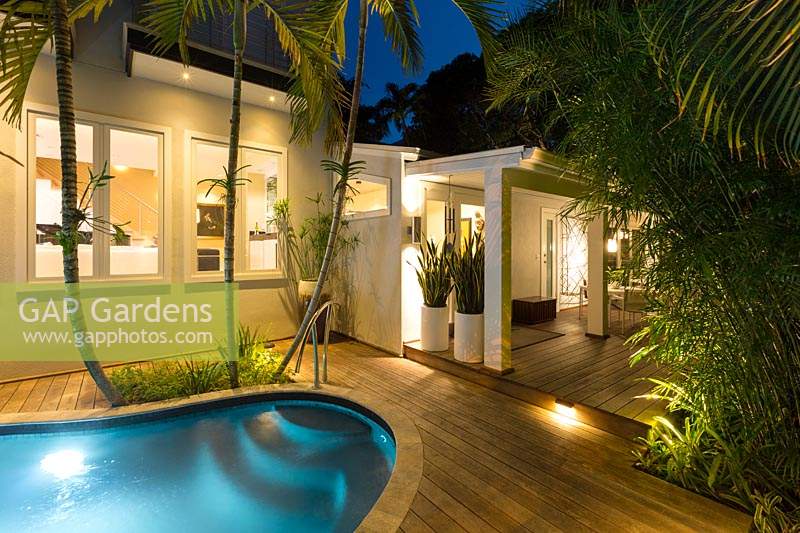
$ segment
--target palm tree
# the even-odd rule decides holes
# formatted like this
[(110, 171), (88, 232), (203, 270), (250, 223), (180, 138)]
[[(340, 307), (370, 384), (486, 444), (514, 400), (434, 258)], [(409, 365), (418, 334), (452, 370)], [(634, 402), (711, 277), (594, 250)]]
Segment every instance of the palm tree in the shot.
[[(47, 42), (55, 41), (56, 74), (61, 158), (62, 186), (62, 224), (61, 237), (65, 291), (68, 296), (79, 299), (78, 228), (82, 214), (78, 205), (76, 132), (72, 74), (72, 49), (71, 26), (77, 20), (94, 11), (95, 19), (111, 0), (84, 0), (80, 2), (69, 2), (65, 0), (8, 0), (0, 4), (0, 11), (5, 17), (0, 28), (0, 54), (4, 79), (0, 91), (4, 94), (1, 105), (5, 107), (4, 120), (19, 127), (24, 97), (35, 62)], [(80, 352), (87, 370), (99, 388), (113, 406), (124, 405), (125, 401), (107, 377), (100, 362), (94, 359), (92, 345), (85, 343)], [(72, 327), (75, 332), (86, 330), (82, 314), (75, 312), (72, 316)]]
[(402, 87), (395, 83), (391, 82), (386, 84), (386, 90), (387, 96), (380, 99), (377, 105), (385, 109), (390, 120), (401, 135), (403, 142), (407, 140), (408, 118), (413, 106), (418, 87), (415, 83), (410, 83)]
[[(336, 80), (326, 79), (334, 59), (325, 55), (319, 44), (323, 39), (325, 24), (324, 14), (312, 8), (301, 11), (286, 2), (275, 0), (234, 0), (223, 2), (212, 0), (152, 0), (147, 6), (143, 22), (157, 37), (156, 50), (162, 52), (177, 44), (184, 64), (189, 64), (187, 39), (192, 23), (218, 14), (227, 14), (233, 16), (232, 33), (234, 56), (228, 159), (223, 178), (208, 180), (211, 189), (218, 188), (223, 191), (225, 200), (224, 245), (224, 281), (226, 285), (227, 339), (228, 368), (231, 386), (235, 388), (239, 386), (237, 361), (231, 358), (239, 351), (235, 348), (236, 326), (233, 322), (233, 305), (235, 212), (237, 202), (237, 190), (247, 179), (241, 178), (238, 158), (241, 115), (241, 91), (248, 13), (254, 9), (261, 9), (265, 16), (273, 20), (282, 47), (292, 60), (292, 72), (295, 76), (292, 105), (305, 110), (322, 109), (321, 101), (339, 93)], [(310, 111), (303, 122), (293, 121), (293, 138), (307, 141), (318, 126), (322, 115)], [(326, 96), (325, 87), (334, 87), (332, 93)]]
[[(278, 368), (278, 375), (283, 372), (300, 344), (320, 301), (322, 293), (332, 262), (348, 187), (348, 180), (356, 175), (363, 167), (363, 163), (352, 160), (363, 78), (368, 17), (371, 12), (377, 14), (382, 22), (384, 33), (401, 62), (403, 68), (413, 72), (419, 71), (422, 63), (422, 50), (417, 31), (419, 19), (414, 0), (359, 0), (359, 24), (353, 88), (350, 94), (346, 129), (329, 128), (329, 138), (334, 144), (338, 141), (339, 161), (324, 161), (324, 167), (332, 171), (338, 177), (333, 193), (333, 214), (325, 254), (315, 288), (296, 336)], [(472, 24), (486, 53), (493, 48), (493, 40), (497, 30), (496, 21), (498, 0), (452, 0)], [(331, 15), (326, 20), (330, 29), (326, 36), (326, 42), (332, 51), (340, 58), (345, 56), (344, 20), (349, 4), (348, 0), (317, 0), (318, 9)], [(338, 115), (341, 108), (328, 110), (328, 115)], [(488, 52), (485, 57), (492, 58)]]

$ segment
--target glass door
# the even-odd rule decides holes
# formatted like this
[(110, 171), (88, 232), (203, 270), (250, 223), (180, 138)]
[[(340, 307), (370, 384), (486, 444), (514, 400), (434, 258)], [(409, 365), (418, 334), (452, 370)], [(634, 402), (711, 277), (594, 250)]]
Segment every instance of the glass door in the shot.
[(541, 295), (548, 298), (555, 298), (558, 290), (557, 265), (557, 240), (558, 236), (557, 217), (557, 211), (553, 209), (543, 208), (541, 218)]

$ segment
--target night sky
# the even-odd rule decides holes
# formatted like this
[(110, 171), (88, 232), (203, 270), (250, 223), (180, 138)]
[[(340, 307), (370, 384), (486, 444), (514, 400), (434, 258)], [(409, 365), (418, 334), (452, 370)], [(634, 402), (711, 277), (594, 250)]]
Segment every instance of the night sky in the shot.
[[(420, 24), (419, 31), (424, 53), (424, 63), (422, 72), (416, 76), (405, 76), (396, 57), (384, 39), (382, 25), (376, 16), (371, 17), (368, 26), (365, 71), (365, 84), (362, 100), (364, 104), (373, 104), (384, 95), (386, 82), (394, 82), (403, 85), (412, 81), (418, 83), (424, 82), (429, 72), (436, 69), (449, 62), (456, 56), (464, 52), (480, 53), (480, 47), (475, 33), (462, 13), (450, 0), (417, 0), (416, 4), (420, 15)], [(356, 50), (358, 30), (358, 1), (351, 1), (347, 21), (348, 54), (352, 56)], [(531, 0), (505, 0), (503, 9), (511, 16), (518, 14)], [(353, 76), (353, 65), (351, 61), (347, 65), (347, 76)]]

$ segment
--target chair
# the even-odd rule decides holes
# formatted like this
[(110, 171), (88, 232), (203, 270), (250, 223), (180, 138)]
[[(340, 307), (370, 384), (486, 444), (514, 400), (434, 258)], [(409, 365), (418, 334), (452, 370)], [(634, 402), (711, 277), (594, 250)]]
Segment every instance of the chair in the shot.
[(609, 298), (610, 304), (618, 309), (621, 315), (622, 330), (623, 334), (626, 332), (625, 323), (626, 313), (639, 314), (644, 314), (647, 303), (644, 294), (644, 290), (640, 288), (625, 287), (621, 292), (621, 295)]

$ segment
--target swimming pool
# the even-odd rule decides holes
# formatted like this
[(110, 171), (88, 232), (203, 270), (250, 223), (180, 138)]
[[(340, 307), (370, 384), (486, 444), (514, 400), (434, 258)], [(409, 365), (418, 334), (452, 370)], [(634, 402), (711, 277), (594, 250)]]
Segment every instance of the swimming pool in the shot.
[(324, 401), (301, 399), (279, 399), (241, 405), (207, 406), (202, 412), (176, 413), (155, 420), (127, 419), (102, 421), (103, 428), (97, 428), (98, 421), (13, 427), (14, 434), (0, 436), (0, 486), (4, 487), (0, 501), (0, 531), (118, 531), (122, 532), (221, 531), (352, 531), (367, 514), (387, 484), (395, 463), (395, 442), (381, 421), (365, 410)]

